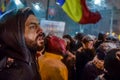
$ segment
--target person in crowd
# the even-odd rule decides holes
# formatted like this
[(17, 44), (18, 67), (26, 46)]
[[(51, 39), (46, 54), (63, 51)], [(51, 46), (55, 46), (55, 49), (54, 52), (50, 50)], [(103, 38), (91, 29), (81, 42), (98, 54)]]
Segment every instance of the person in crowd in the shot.
[(96, 55), (93, 60), (88, 62), (85, 67), (82, 75), (82, 79), (80, 80), (94, 80), (100, 75), (104, 74), (105, 70), (104, 72), (104, 59), (107, 54), (108, 51), (113, 48), (117, 48), (115, 46), (111, 45), (110, 46), (111, 42), (106, 42), (108, 41), (104, 42), (101, 44), (100, 45), (97, 49), (96, 51)]
[(72, 37), (68, 34), (64, 35), (63, 34), (63, 38), (67, 43), (67, 48), (66, 46), (67, 50), (68, 50), (73, 54), (75, 55), (74, 50), (75, 52), (75, 46), (76, 48), (75, 42)]
[(94, 45), (94, 48), (97, 49), (101, 43), (102, 44), (105, 40), (106, 42), (107, 37), (108, 36), (104, 33), (99, 33), (98, 35), (98, 39)]
[(97, 54), (93, 60), (87, 63), (86, 68), (85, 66), (83, 77), (82, 75), (83, 79), (84, 80), (96, 80), (98, 78), (99, 74), (100, 76), (104, 74), (106, 71), (104, 68), (104, 59), (107, 54), (107, 52), (111, 50), (112, 49), (113, 49), (117, 48), (116, 44), (110, 41), (106, 41), (102, 43), (101, 43), (99, 47), (97, 48), (96, 53)]
[(104, 73), (104, 60), (103, 56), (100, 56), (99, 54), (95, 56), (93, 60), (88, 62), (85, 66), (84, 71), (83, 69), (82, 79), (80, 80), (95, 80), (96, 79), (98, 75), (100, 75)]
[(114, 48), (116, 49), (110, 49), (112, 50), (108, 51), (106, 56), (105, 57), (104, 63), (104, 67), (106, 71), (104, 74), (99, 76), (96, 80), (120, 80), (120, 49)]
[(83, 33), (77, 33), (74, 38), (75, 40), (75, 45), (74, 50), (75, 48), (74, 52), (76, 55), (76, 51), (81, 47), (82, 47), (82, 38), (86, 35)]
[(92, 38), (87, 35), (86, 36), (84, 36), (82, 40), (82, 45), (84, 45), (80, 48), (79, 49), (76, 54), (76, 77), (77, 79), (75, 80), (81, 80), (82, 75), (83, 71), (84, 68), (87, 63), (87, 62), (91, 61), (94, 57), (95, 55), (95, 51), (93, 45), (94, 45), (93, 42), (94, 44), (93, 39), (90, 39)]
[(44, 55), (39, 57), (38, 59), (39, 67), (40, 68), (39, 72), (41, 76), (41, 79), (44, 80), (68, 80), (68, 72), (67, 68), (63, 62), (62, 61), (62, 60), (66, 54), (66, 44), (64, 40), (54, 35), (50, 34), (51, 35), (46, 36), (45, 41), (45, 51)]
[[(1, 16), (0, 17), (0, 80), (41, 80), (38, 70), (38, 66), (36, 60), (36, 52), (38, 48), (38, 47), (42, 49), (43, 45), (44, 45), (43, 40), (43, 32), (39, 24), (39, 22), (38, 20), (31, 9), (27, 7), (27, 8), (18, 9), (13, 9), (9, 11), (8, 11)], [(39, 46), (37, 43), (38, 39), (40, 41)]]
[(73, 48), (75, 47), (74, 42), (71, 36), (67, 34), (65, 35), (63, 35), (63, 39), (65, 40), (67, 47), (66, 48), (67, 52), (66, 50), (67, 56), (64, 57), (63, 61), (67, 67), (68, 69), (68, 80), (76, 80), (75, 77), (75, 59), (76, 61), (75, 54), (72, 52), (74, 51)]

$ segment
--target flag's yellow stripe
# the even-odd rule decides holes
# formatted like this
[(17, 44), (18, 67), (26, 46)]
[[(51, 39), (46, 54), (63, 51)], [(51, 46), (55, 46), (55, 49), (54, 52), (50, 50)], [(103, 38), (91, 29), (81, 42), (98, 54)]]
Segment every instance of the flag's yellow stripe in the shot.
[(66, 12), (68, 16), (74, 20), (75, 22), (79, 22), (82, 16), (82, 9), (80, 3), (81, 5), (80, 0), (66, 0), (62, 7), (65, 12)]
[(2, 8), (2, 12), (6, 11), (5, 10), (5, 5), (6, 4), (2, 3), (1, 8)]

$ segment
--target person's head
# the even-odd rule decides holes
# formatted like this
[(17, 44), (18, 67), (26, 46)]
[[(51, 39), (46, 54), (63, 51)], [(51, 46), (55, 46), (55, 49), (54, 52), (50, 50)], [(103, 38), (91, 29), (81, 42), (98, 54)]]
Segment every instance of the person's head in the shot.
[(54, 35), (48, 35), (47, 37), (46, 35), (45, 42), (45, 51), (52, 53), (57, 54), (64, 56), (66, 53), (66, 45), (65, 41), (61, 38), (58, 37)]
[[(42, 30), (39, 25), (39, 22), (35, 16), (33, 12), (30, 8), (24, 8), (22, 9), (18, 9), (20, 10), (15, 9), (8, 11), (1, 16), (0, 17), (0, 41), (2, 46), (5, 46), (1, 49), (3, 52), (4, 53), (9, 53), (9, 56), (13, 57), (17, 57), (17, 58), (21, 59), (21, 57), (24, 59), (28, 59), (28, 54), (30, 51), (28, 50), (32, 50), (32, 51), (37, 49), (37, 47), (39, 47), (43, 46), (43, 39), (42, 34), (43, 34)], [(38, 46), (38, 41), (40, 41), (39, 44)], [(5, 49), (6, 48), (8, 49)], [(13, 53), (15, 54), (12, 54)]]
[(72, 42), (72, 37), (68, 34), (64, 35), (63, 34), (63, 39), (65, 39), (68, 45), (69, 44)]
[(94, 58), (93, 61), (93, 63), (98, 69), (103, 70), (104, 70), (104, 61), (103, 56), (97, 54)]
[(67, 50), (69, 50), (73, 47), (71, 46), (74, 46), (74, 41), (70, 35), (68, 34), (64, 35), (63, 34), (63, 38), (66, 42), (67, 46)]
[(42, 49), (44, 46), (43, 33), (42, 28), (41, 30), (40, 24), (36, 17), (34, 16), (36, 15), (30, 14), (26, 20), (25, 23), (25, 33), (24, 31), (25, 41), (26, 43), (29, 48), (32, 49), (36, 48), (37, 49), (42, 50)]
[[(102, 70), (104, 69), (104, 59), (107, 53), (106, 51), (108, 51), (105, 49), (109, 49), (107, 48), (104, 49), (105, 46), (106, 47), (108, 46), (105, 44), (103, 42), (102, 46), (101, 44), (100, 46), (96, 51), (96, 55), (94, 59), (94, 64), (95, 62), (96, 67)], [(103, 48), (103, 45), (104, 44), (104, 47)]]
[(77, 40), (81, 41), (82, 39), (85, 35), (86, 34), (81, 33), (77, 33), (74, 38)]
[(83, 37), (82, 41), (84, 48), (89, 49), (93, 49), (94, 42), (92, 38), (89, 36), (87, 35)]
[(104, 66), (107, 72), (107, 76), (108, 74), (110, 79), (111, 78), (113, 80), (120, 80), (120, 49), (113, 49), (109, 51), (105, 57)]
[(117, 45), (115, 43), (107, 41), (106, 41), (101, 44), (100, 45), (97, 49), (98, 52), (105, 52), (105, 53), (114, 48), (117, 48)]
[(108, 36), (104, 33), (99, 33), (98, 36), (98, 40), (103, 41), (105, 41), (107, 37)]

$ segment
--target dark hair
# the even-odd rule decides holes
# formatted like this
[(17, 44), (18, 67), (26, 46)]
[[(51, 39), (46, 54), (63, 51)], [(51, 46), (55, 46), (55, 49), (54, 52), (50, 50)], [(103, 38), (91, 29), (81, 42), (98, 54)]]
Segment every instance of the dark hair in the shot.
[(75, 35), (75, 39), (80, 40), (81, 42), (82, 38), (86, 35), (82, 33), (78, 33)]
[(104, 41), (105, 37), (106, 39), (106, 34), (104, 33), (99, 33), (98, 36), (98, 40), (100, 40)]
[(66, 38), (70, 40), (71, 41), (72, 41), (72, 37), (68, 34), (64, 35), (63, 34), (63, 38)]

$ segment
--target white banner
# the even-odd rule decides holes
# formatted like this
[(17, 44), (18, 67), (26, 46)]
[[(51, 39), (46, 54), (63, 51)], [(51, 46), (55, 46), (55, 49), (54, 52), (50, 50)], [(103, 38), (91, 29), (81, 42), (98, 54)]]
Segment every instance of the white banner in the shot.
[(40, 24), (45, 34), (48, 35), (49, 33), (53, 33), (58, 36), (61, 37), (62, 37), (65, 29), (65, 22), (53, 21), (45, 20), (41, 20)]

